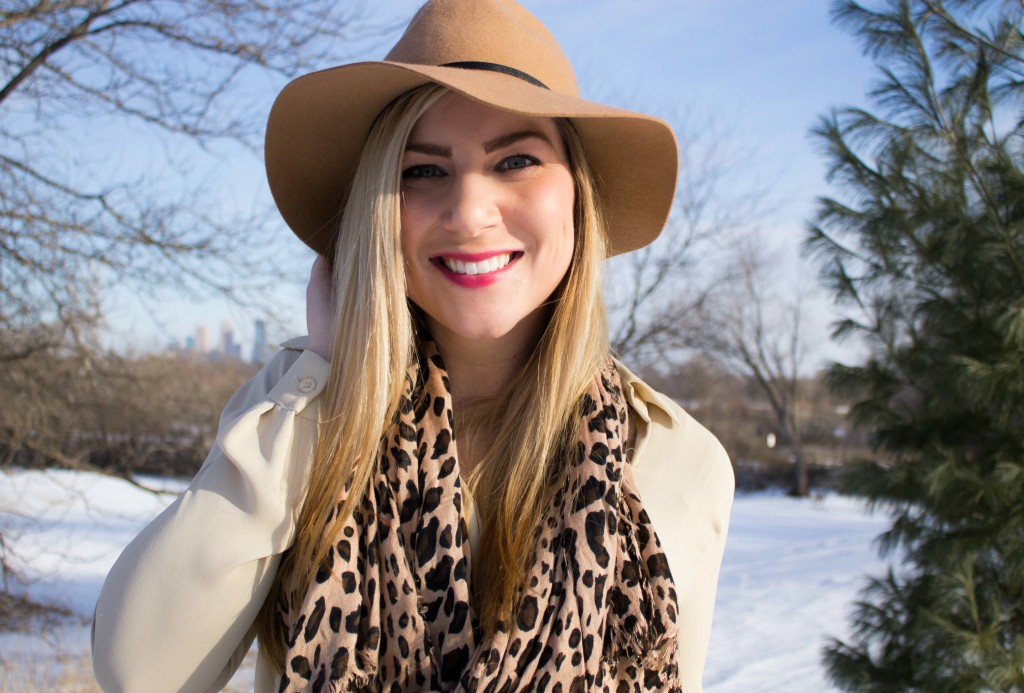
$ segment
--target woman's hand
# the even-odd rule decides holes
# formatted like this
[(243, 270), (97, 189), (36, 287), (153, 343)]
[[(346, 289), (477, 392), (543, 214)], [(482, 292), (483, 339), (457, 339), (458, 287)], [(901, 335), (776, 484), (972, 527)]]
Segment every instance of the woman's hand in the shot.
[(335, 300), (332, 282), (332, 273), (330, 263), (323, 257), (318, 255), (313, 263), (306, 292), (306, 322), (312, 350), (327, 360), (330, 360), (334, 336)]

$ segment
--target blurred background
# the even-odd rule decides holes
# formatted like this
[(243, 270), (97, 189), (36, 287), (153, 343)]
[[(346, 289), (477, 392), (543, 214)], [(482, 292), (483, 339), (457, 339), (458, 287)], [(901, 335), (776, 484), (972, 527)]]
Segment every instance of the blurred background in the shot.
[[(573, 60), (584, 97), (663, 117), (677, 132), (682, 163), (675, 205), (666, 230), (650, 248), (610, 261), (606, 278), (613, 344), (620, 358), (717, 434), (733, 460), (739, 487), (706, 679), (708, 690), (1024, 690), (1024, 442), (1024, 173), (1021, 154), (1022, 6), (1008, 0), (876, 0), (872, 2), (595, 0), (524, 0)], [(273, 206), (262, 167), (262, 132), (274, 96), (289, 79), (315, 69), (384, 56), (420, 3), (415, 0), (268, 2), (224, 0), (7, 0), (0, 9), (0, 459), (0, 690), (89, 690), (87, 623), (99, 583), (120, 549), (195, 473), (212, 443), (222, 404), (289, 337), (304, 333), (303, 294), (313, 254), (288, 232)]]

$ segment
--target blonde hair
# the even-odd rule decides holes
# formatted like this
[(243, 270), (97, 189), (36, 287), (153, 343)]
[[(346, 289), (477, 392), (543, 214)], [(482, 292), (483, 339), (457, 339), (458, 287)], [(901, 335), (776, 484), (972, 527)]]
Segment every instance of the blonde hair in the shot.
[[(294, 544), (284, 557), (256, 625), (265, 659), (279, 672), (284, 668), (285, 646), (277, 606), (286, 603), (295, 611), (344, 522), (364, 495), (374, 466), (380, 439), (397, 407), (408, 367), (416, 351), (414, 318), (408, 306), (400, 237), (401, 158), (415, 122), (448, 90), (435, 84), (408, 91), (381, 112), (368, 135), (342, 217), (334, 263), (337, 329), (331, 356), (331, 372), (320, 406), (320, 427), (307, 495), (299, 517)], [(485, 632), (491, 632), (509, 616), (532, 555), (534, 532), (547, 506), (550, 483), (563, 470), (574, 428), (579, 399), (609, 351), (600, 271), (606, 254), (606, 240), (593, 180), (579, 137), (569, 121), (557, 120), (566, 147), (575, 183), (575, 246), (570, 268), (552, 299), (550, 320), (526, 366), (494, 401), (476, 406), (466, 423), (497, 431), (466, 483), (474, 490), (483, 536), (472, 565), (475, 605)]]

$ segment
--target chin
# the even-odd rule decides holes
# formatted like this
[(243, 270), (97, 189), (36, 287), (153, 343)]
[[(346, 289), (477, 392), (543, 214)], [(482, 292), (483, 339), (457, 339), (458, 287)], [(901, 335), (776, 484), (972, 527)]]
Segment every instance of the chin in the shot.
[(538, 311), (528, 312), (524, 315), (511, 316), (508, 311), (498, 311), (498, 315), (468, 315), (464, 313), (449, 315), (440, 314), (434, 315), (424, 311), (428, 327), (436, 340), (443, 342), (453, 338), (466, 343), (477, 343), (482, 346), (490, 342), (501, 342), (505, 340), (520, 344), (525, 340), (529, 341), (538, 338), (543, 329), (547, 317)]
[(516, 324), (475, 324), (471, 327), (466, 323), (449, 323), (445, 327), (453, 334), (465, 340), (482, 342), (499, 340), (510, 335), (514, 330)]
[(421, 302), (412, 297), (434, 339), (442, 344), (454, 339), (468, 346), (473, 342), (484, 348), (490, 343), (507, 342), (518, 352), (526, 343), (538, 340), (551, 316), (546, 305), (536, 306), (521, 303), (514, 297), (507, 296), (500, 300), (487, 300), (487, 305), (463, 306), (453, 302), (447, 304), (436, 300)]

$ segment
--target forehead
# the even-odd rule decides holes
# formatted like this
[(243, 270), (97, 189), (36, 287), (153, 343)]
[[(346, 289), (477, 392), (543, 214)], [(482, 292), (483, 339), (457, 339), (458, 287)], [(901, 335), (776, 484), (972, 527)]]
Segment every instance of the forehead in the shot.
[(483, 143), (497, 137), (517, 132), (535, 131), (545, 135), (553, 145), (562, 141), (554, 119), (511, 113), (473, 100), (451, 91), (444, 95), (419, 118), (410, 135), (410, 142), (444, 145)]

